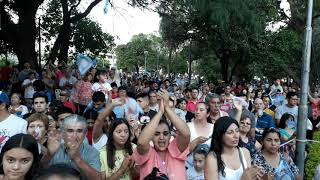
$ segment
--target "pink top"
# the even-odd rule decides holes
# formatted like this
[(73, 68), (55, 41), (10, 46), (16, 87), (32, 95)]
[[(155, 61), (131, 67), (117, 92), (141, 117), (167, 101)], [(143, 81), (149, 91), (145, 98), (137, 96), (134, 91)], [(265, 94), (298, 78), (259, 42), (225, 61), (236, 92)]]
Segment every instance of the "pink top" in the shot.
[(93, 94), (92, 88), (92, 84), (90, 82), (86, 82), (82, 80), (81, 80), (76, 83), (73, 96), (73, 101), (82, 105), (88, 105), (91, 100), (91, 98)]
[(149, 152), (144, 155), (140, 155), (136, 150), (133, 154), (134, 159), (136, 163), (136, 164), (140, 166), (140, 180), (142, 180), (148, 175), (152, 172), (153, 167), (157, 167), (161, 172), (167, 175), (169, 179), (186, 179), (186, 175), (185, 162), (189, 153), (189, 147), (186, 148), (184, 152), (180, 152), (180, 151), (177, 146), (177, 141), (175, 138), (169, 145), (166, 153), (166, 157), (165, 161), (162, 160), (155, 149), (153, 149), (155, 148), (150, 146), (149, 151)]

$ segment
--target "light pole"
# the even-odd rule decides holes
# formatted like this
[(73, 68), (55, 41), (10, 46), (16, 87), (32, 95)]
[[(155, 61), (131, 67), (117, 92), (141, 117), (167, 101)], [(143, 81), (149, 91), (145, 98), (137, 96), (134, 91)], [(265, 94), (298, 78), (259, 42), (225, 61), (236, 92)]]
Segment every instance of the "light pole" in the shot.
[(146, 69), (147, 59), (148, 52), (146, 49), (144, 52), (144, 57), (145, 55), (144, 59), (145, 57), (144, 62), (144, 73), (146, 73)]
[(191, 73), (192, 75), (191, 71), (192, 73), (191, 69), (192, 63), (191, 51), (192, 39), (192, 35), (194, 32), (193, 30), (189, 30), (187, 33), (189, 37), (189, 42), (190, 40), (189, 45), (189, 63), (188, 72), (188, 76), (189, 86), (191, 83)]
[(38, 21), (38, 27), (39, 31), (38, 29), (39, 33), (38, 31), (39, 40), (38, 38), (39, 48), (39, 66), (41, 69), (41, 19), (39, 16)]
[(307, 20), (304, 46), (303, 57), (303, 63), (302, 80), (301, 93), (299, 109), (298, 116), (298, 121), (297, 128), (298, 126), (296, 145), (297, 149), (296, 153), (297, 165), (299, 169), (299, 173), (303, 180), (304, 173), (305, 153), (305, 149), (306, 141), (305, 143), (308, 117), (308, 108), (307, 104), (308, 98), (309, 74), (310, 70), (311, 46), (312, 42), (312, 18), (313, 0), (308, 0), (307, 16)]

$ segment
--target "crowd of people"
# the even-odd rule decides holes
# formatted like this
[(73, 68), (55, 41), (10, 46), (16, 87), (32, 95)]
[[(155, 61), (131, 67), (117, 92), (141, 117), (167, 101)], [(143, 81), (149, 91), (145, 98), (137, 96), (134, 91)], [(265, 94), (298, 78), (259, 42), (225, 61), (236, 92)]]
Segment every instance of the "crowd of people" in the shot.
[[(82, 76), (77, 69), (61, 64), (56, 65), (50, 64), (39, 72), (32, 69), (27, 62), (21, 71), (9, 65), (1, 69), (0, 114), (0, 179), (11, 180), (19, 180), (26, 179), (43, 180), (52, 178), (61, 179), (94, 179), (135, 180), (165, 179), (176, 180), (184, 179), (191, 180), (238, 180), (283, 179), (287, 180), (300, 179), (299, 170), (295, 164), (295, 142), (298, 117), (299, 89), (298, 85), (285, 83), (277, 78), (272, 85), (263, 81), (212, 84), (199, 81), (193, 84), (187, 84), (180, 77), (164, 78), (128, 73), (120, 75), (115, 68), (92, 68)], [(309, 93), (309, 111), (307, 120), (308, 138), (312, 139), (312, 134), (320, 125), (320, 88), (316, 86)]]

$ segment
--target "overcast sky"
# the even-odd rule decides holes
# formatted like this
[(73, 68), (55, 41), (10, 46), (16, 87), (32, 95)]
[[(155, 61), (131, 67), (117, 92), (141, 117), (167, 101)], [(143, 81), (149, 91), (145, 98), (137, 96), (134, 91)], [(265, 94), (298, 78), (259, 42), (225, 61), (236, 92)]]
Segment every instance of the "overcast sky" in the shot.
[(130, 41), (131, 37), (134, 35), (141, 33), (150, 34), (148, 33), (158, 34), (160, 18), (157, 13), (146, 10), (142, 10), (138, 8), (134, 8), (127, 4), (125, 0), (121, 0), (113, 1), (114, 8), (109, 8), (108, 13), (105, 15), (103, 11), (105, 0), (100, 3), (94, 8), (90, 14), (91, 19), (92, 18), (101, 24), (103, 31), (111, 34), (119, 38), (115, 39), (116, 44), (124, 44)]
[[(102, 27), (103, 31), (111, 34), (116, 37), (115, 40), (116, 44), (124, 44), (130, 41), (132, 36), (140, 33), (149, 34), (149, 33), (158, 34), (160, 18), (158, 14), (154, 12), (146, 10), (142, 10), (138, 8), (134, 8), (126, 3), (129, 0), (119, 0), (113, 1), (114, 8), (109, 8), (107, 15), (103, 11), (105, 0), (104, 0), (96, 6), (92, 11), (89, 16), (94, 20), (100, 23)], [(284, 8), (288, 16), (291, 17), (289, 7), (287, 0), (281, 0), (281, 7)], [(285, 25), (285, 23), (277, 23), (267, 27), (267, 29), (277, 29), (281, 26)], [(83, 6), (87, 7), (87, 4)]]

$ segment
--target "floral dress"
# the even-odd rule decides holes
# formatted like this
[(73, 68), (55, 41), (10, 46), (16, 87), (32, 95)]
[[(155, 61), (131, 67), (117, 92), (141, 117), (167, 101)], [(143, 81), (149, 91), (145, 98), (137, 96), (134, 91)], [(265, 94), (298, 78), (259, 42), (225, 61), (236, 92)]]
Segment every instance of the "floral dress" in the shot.
[(293, 180), (295, 179), (295, 175), (297, 175), (299, 171), (298, 167), (294, 164), (292, 159), (290, 157), (288, 162), (282, 153), (280, 153), (280, 159), (279, 164), (277, 168), (273, 168), (265, 159), (261, 152), (257, 152), (253, 157), (253, 164), (258, 166), (261, 167), (262, 167), (263, 172), (267, 174), (273, 174), (275, 180), (284, 180), (282, 179), (289, 180)]
[(77, 103), (83, 105), (88, 105), (91, 100), (91, 99), (93, 92), (91, 86), (92, 88), (92, 84), (90, 82), (86, 82), (82, 80), (75, 85), (75, 88), (74, 93), (72, 99), (72, 100)]
[(257, 140), (253, 138), (249, 138), (247, 143), (246, 143), (242, 141), (241, 140), (240, 146), (243, 147), (244, 147), (249, 150), (251, 157), (253, 157), (256, 152), (257, 151), (255, 145), (256, 141)]

